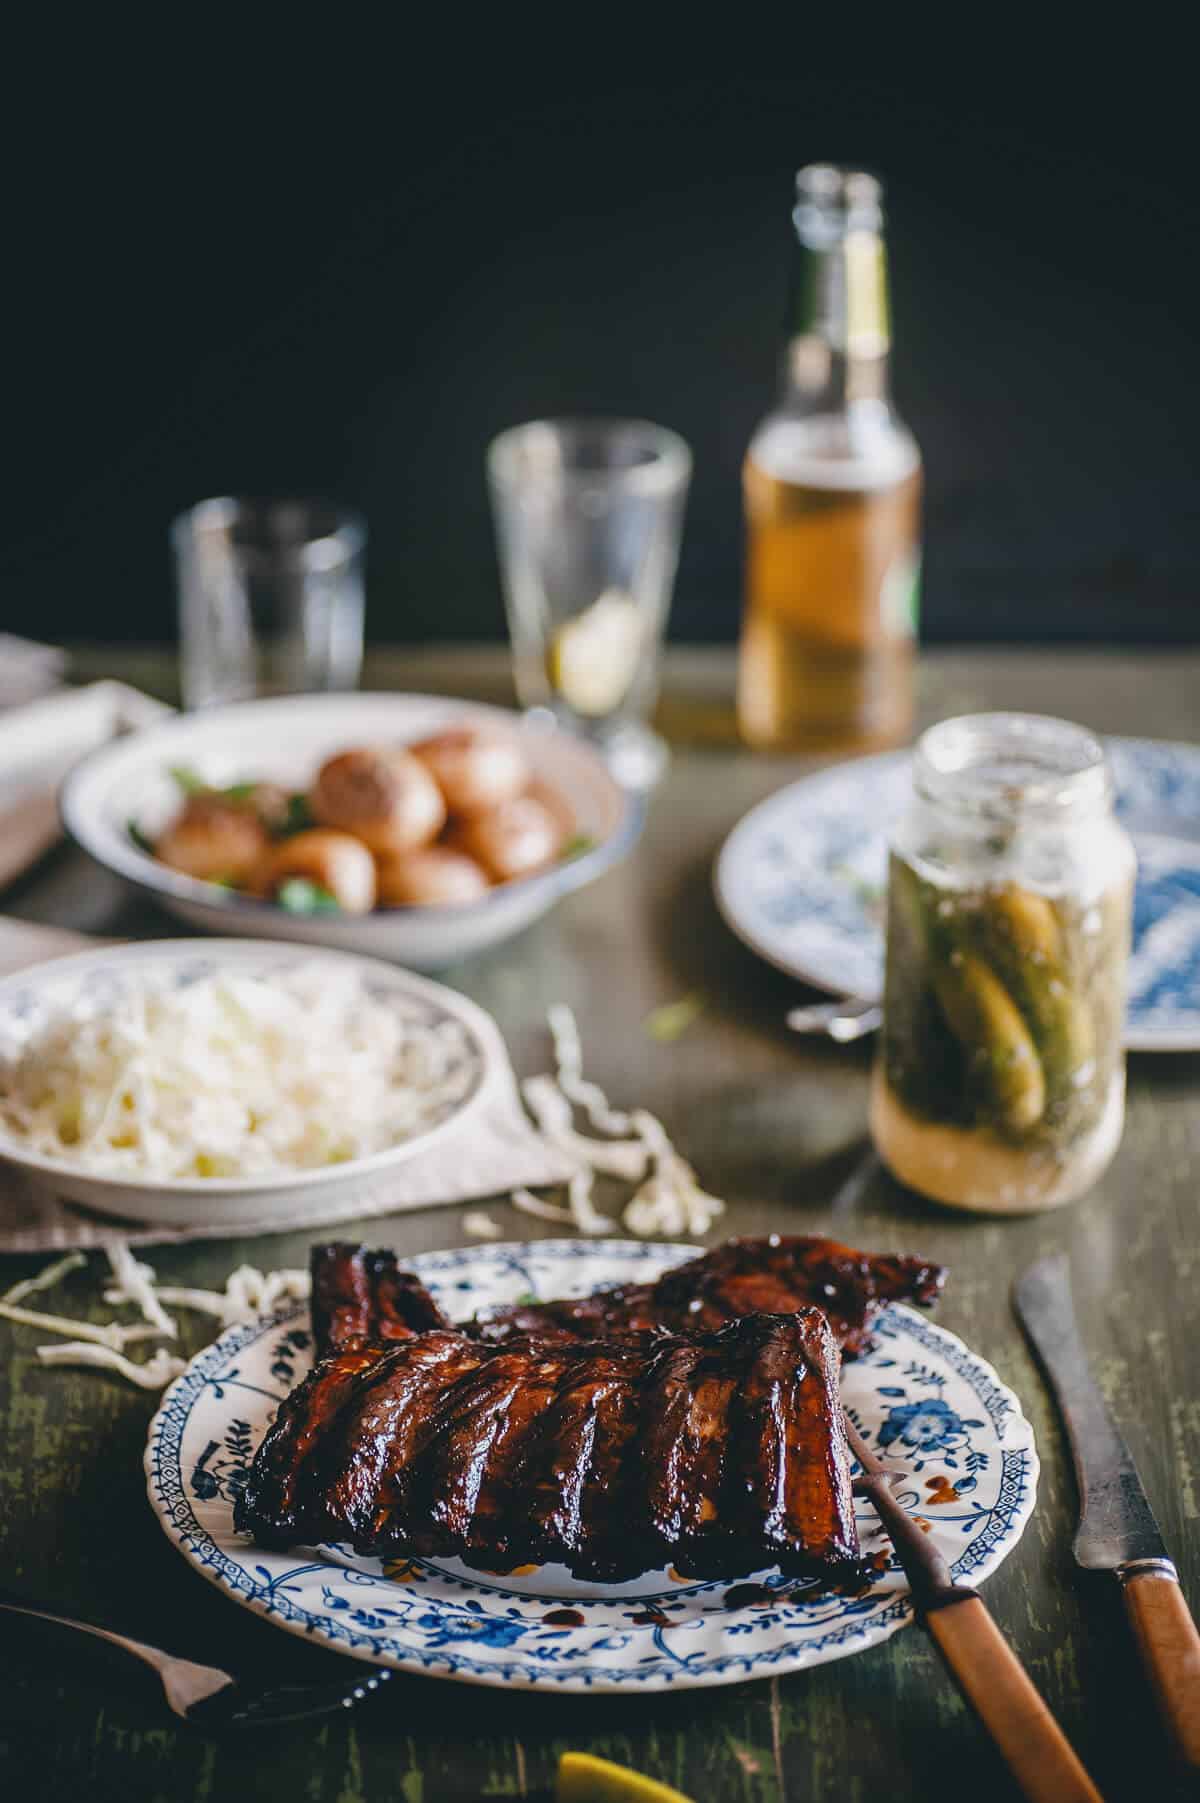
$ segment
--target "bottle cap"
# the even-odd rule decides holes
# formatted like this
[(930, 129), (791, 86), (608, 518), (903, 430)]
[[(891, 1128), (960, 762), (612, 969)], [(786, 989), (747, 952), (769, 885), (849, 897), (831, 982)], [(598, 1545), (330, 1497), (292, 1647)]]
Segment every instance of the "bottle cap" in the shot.
[(793, 216), (796, 228), (803, 242), (815, 248), (827, 248), (852, 231), (877, 232), (882, 228), (882, 183), (867, 171), (840, 168), (830, 164), (811, 164), (800, 169), (796, 176), (797, 203)]

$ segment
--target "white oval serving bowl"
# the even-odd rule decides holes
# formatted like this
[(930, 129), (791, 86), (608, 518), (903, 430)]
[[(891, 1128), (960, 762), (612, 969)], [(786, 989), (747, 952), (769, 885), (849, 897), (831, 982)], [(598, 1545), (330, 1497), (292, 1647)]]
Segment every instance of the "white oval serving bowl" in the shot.
[(11, 1056), (50, 1012), (81, 998), (101, 1002), (150, 971), (180, 985), (217, 973), (263, 977), (300, 963), (327, 962), (356, 969), (375, 1000), (392, 1001), (410, 1018), (431, 1025), (454, 1020), (462, 1030), (464, 1067), (461, 1093), (428, 1128), (370, 1156), (317, 1168), (286, 1170), (240, 1178), (169, 1178), (92, 1171), (68, 1158), (43, 1156), (25, 1145), (19, 1135), (0, 1122), (0, 1158), (20, 1168), (32, 1185), (116, 1217), (163, 1225), (227, 1227), (245, 1223), (248, 1216), (265, 1231), (327, 1218), (329, 1208), (353, 1196), (366, 1202), (392, 1181), (398, 1166), (465, 1121), (482, 1096), (502, 1054), (493, 1022), (473, 1002), (441, 985), (386, 963), (328, 950), (308, 952), (290, 943), (190, 939), (115, 945), (39, 964), (0, 979), (0, 1058)]
[[(172, 717), (91, 753), (67, 778), (59, 800), (69, 836), (103, 866), (152, 896), (180, 920), (205, 931), (302, 942), (391, 959), (417, 969), (439, 969), (507, 939), (544, 914), (562, 895), (590, 881), (629, 852), (642, 827), (645, 803), (620, 788), (597, 753), (581, 740), (502, 708), (426, 695), (356, 693), (273, 698)], [(448, 727), (475, 724), (519, 738), (536, 780), (592, 845), (581, 854), (542, 872), (498, 886), (476, 902), (444, 906), (389, 908), (362, 915), (302, 914), (188, 877), (140, 850), (129, 836), (131, 820), (150, 836), (162, 829), (179, 805), (179, 791), (169, 773), (173, 766), (188, 767), (214, 786), (261, 779), (295, 789), (305, 788), (327, 757), (356, 746), (417, 741)]]

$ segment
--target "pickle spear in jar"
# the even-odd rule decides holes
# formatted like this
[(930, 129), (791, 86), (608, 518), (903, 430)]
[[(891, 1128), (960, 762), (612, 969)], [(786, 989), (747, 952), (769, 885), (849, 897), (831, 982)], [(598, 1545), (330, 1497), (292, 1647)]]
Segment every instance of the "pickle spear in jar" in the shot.
[(1065, 923), (1049, 898), (1013, 884), (990, 886), (982, 895), (976, 915), (982, 949), (1013, 995), (1034, 1032), (1044, 1069), (1049, 1110), (1057, 1111), (1065, 1107), (1087, 1079), (1094, 1059), (1094, 1030), (1086, 1002), (1076, 987), (1083, 974), (1071, 956)]
[(1046, 1105), (1045, 1073), (1034, 1039), (1011, 995), (986, 963), (974, 953), (955, 948), (944, 961), (934, 961), (930, 973), (934, 994), (949, 1026), (971, 1059), (970, 1069), (982, 1092), (981, 1099), (999, 1129), (1020, 1134), (1027, 1133), (1041, 1121)]
[(920, 984), (927, 985), (939, 1014), (959, 1047), (967, 1083), (975, 1098), (975, 1111), (1006, 1133), (1026, 1134), (1041, 1121), (1046, 1105), (1045, 1073), (1034, 1037), (1014, 998), (987, 962), (972, 948), (963, 897), (945, 894), (920, 878), (902, 859), (892, 856), (890, 883), (894, 935), (902, 933), (905, 950), (902, 959)]

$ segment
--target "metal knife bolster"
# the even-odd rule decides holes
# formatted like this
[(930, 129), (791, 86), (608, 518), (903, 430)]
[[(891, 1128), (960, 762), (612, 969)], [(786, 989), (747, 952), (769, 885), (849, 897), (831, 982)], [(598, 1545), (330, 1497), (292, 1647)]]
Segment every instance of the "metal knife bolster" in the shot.
[(1151, 1576), (1162, 1577), (1177, 1584), (1180, 1582), (1177, 1569), (1170, 1557), (1148, 1557), (1127, 1561), (1113, 1569), (1120, 1583), (1124, 1585), (1136, 1578)]
[(1074, 1317), (1067, 1262), (1062, 1255), (1040, 1260), (1017, 1282), (1016, 1305), (1055, 1393), (1068, 1432), (1080, 1494), (1080, 1520), (1074, 1543), (1075, 1558), (1083, 1568), (1113, 1570), (1124, 1580), (1155, 1565), (1164, 1577), (1176, 1574), (1128, 1448), (1116, 1428), (1092, 1375)]

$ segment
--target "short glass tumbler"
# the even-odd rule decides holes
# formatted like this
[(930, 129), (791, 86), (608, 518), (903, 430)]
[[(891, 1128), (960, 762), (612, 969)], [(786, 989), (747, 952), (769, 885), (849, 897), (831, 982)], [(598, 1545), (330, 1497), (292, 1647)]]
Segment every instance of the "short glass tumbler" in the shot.
[(365, 527), (360, 519), (325, 502), (306, 500), (248, 500), (225, 497), (202, 502), (173, 521), (170, 534), (177, 567), (181, 645), (181, 687), (185, 706), (192, 709), (268, 695), (354, 688), (360, 672), (363, 639)]
[(594, 740), (619, 780), (631, 788), (648, 787), (662, 773), (666, 748), (646, 724), (657, 696), (661, 650), (676, 568), (692, 455), (683, 439), (663, 427), (637, 420), (582, 419), (534, 422), (505, 431), (489, 447), (487, 463), (519, 699), (530, 710), (547, 710), (561, 723)]
[(1132, 844), (1113, 814), (1111, 778), (1102, 744), (1090, 733), (1066, 722), (1032, 715), (996, 714), (951, 719), (927, 731), (915, 750), (913, 803), (893, 831), (890, 862), (884, 1023), (872, 1087), (871, 1123), (877, 1149), (894, 1174), (911, 1187), (946, 1204), (995, 1212), (1027, 1212), (1070, 1201), (1089, 1188), (1109, 1165), (1121, 1137), (1124, 1101), (1123, 1027), (1135, 862)]

